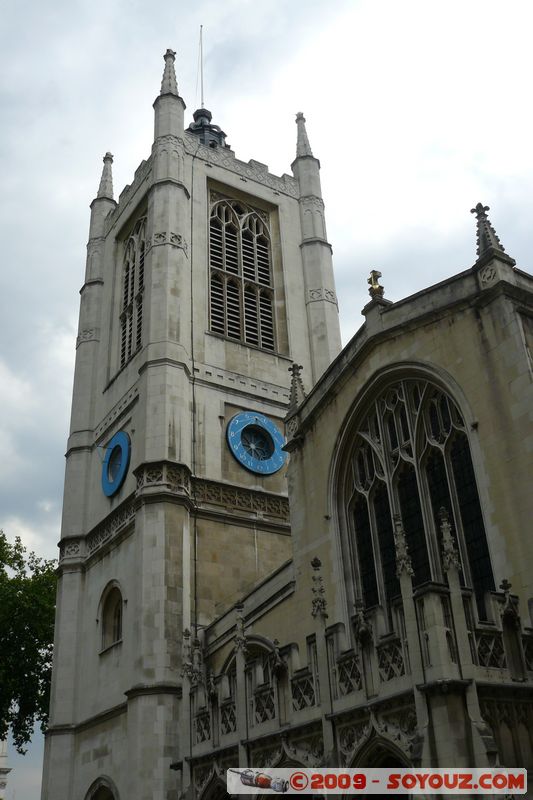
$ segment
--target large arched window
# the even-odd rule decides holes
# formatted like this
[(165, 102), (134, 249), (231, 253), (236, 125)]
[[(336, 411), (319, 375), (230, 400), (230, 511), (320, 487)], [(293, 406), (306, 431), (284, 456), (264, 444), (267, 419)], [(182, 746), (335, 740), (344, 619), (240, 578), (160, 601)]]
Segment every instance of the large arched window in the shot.
[(451, 396), (427, 380), (399, 380), (388, 386), (374, 401), (356, 430), (349, 459), (349, 469), (345, 488), (351, 544), (358, 590), (367, 608), (380, 604), (390, 608), (390, 603), (400, 592), (396, 571), (393, 529), (394, 515), (401, 515), (414, 572), (413, 580), (415, 587), (431, 580), (445, 581), (441, 560), (440, 509), (445, 508), (452, 523), (461, 555), (461, 578), (464, 585), (474, 589), (480, 619), (486, 618), (484, 594), (495, 587), (481, 508), (464, 420)]
[(142, 346), (143, 303), (146, 242), (146, 218), (142, 218), (136, 224), (125, 245), (125, 250), (123, 270), (121, 311), (120, 320), (120, 367), (124, 366)]
[(274, 301), (272, 274), (271, 242), (267, 214), (233, 200), (217, 200), (212, 207), (209, 226), (210, 302), (210, 330), (228, 338), (269, 350), (275, 350)]

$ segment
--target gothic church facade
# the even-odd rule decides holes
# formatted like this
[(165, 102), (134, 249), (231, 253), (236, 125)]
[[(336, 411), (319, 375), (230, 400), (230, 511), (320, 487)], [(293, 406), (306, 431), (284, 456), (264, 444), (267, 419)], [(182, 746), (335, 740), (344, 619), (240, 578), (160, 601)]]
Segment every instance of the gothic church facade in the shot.
[(533, 280), (506, 254), (481, 204), (475, 207), (479, 252), (473, 268), (395, 304), (385, 299), (377, 272), (372, 274), (364, 325), (341, 353), (337, 304), (319, 175), (301, 114), (297, 115), (297, 151), (291, 175), (273, 176), (261, 162), (239, 162), (206, 109), (198, 109), (187, 129), (174, 71), (174, 53), (167, 50), (161, 92), (156, 101), (153, 151), (115, 203), (108, 153), (98, 193), (92, 204), (86, 273), (82, 290), (71, 425), (67, 456), (50, 723), (46, 741), (42, 799), (133, 800), (224, 797), (227, 766), (525, 765), (533, 769), (533, 578), (533, 557), (528, 546), (533, 442)]

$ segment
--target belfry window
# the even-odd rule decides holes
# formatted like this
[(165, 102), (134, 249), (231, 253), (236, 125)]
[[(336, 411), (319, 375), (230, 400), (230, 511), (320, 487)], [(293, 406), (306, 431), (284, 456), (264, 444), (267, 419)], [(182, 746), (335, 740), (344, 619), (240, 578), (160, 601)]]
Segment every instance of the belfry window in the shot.
[(353, 441), (347, 487), (348, 517), (357, 592), (367, 608), (381, 604), (390, 608), (390, 602), (401, 593), (396, 575), (393, 528), (394, 515), (400, 515), (414, 571), (413, 582), (415, 587), (431, 580), (442, 582), (446, 579), (441, 563), (441, 538), (439, 515), (442, 508), (447, 511), (460, 552), (462, 585), (474, 590), (480, 619), (486, 619), (485, 593), (494, 589), (494, 580), (474, 471), (464, 421), (455, 403), (445, 392), (428, 382), (417, 380), (404, 380), (389, 386), (374, 402), (359, 426)]
[(146, 244), (145, 232), (146, 228), (146, 218), (142, 218), (136, 224), (125, 244), (125, 250), (123, 271), (120, 325), (120, 367), (124, 366), (142, 346), (143, 306), (144, 280)]
[(267, 214), (236, 201), (223, 199), (215, 201), (211, 211), (209, 226), (210, 306), (210, 330), (227, 338), (269, 350), (275, 350), (274, 297), (272, 278), (272, 256), (271, 241)]

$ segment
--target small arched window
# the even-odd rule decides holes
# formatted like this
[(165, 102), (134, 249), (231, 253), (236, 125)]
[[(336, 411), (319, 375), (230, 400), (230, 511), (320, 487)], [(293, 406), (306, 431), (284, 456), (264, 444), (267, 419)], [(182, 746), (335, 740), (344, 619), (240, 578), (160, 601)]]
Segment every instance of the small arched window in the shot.
[(452, 398), (440, 388), (424, 380), (402, 380), (388, 386), (372, 404), (356, 430), (350, 455), (345, 487), (345, 498), (357, 589), (367, 608), (380, 604), (390, 609), (390, 602), (401, 593), (396, 573), (393, 529), (394, 514), (400, 514), (414, 571), (413, 582), (415, 587), (431, 580), (442, 581), (446, 578), (441, 562), (441, 538), (439, 512), (444, 507), (448, 513), (460, 550), (462, 584), (473, 589), (480, 618), (486, 619), (485, 594), (495, 587), (482, 513), (464, 420)]
[(122, 617), (123, 601), (121, 593), (117, 586), (113, 586), (105, 596), (102, 606), (102, 649), (105, 649), (122, 640)]
[(217, 200), (212, 207), (209, 226), (210, 304), (210, 330), (228, 338), (271, 351), (275, 350), (274, 299), (272, 276), (272, 260), (271, 241), (267, 213), (252, 209), (239, 202), (231, 200)]
[(120, 367), (124, 366), (142, 346), (143, 305), (146, 241), (146, 218), (142, 218), (136, 224), (125, 244), (120, 322)]

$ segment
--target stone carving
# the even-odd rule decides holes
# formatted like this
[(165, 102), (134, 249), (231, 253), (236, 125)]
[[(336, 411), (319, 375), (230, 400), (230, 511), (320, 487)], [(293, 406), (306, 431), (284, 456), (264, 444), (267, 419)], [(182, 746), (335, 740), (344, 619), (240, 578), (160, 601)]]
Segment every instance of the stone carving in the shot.
[(211, 738), (211, 730), (210, 711), (202, 711), (197, 714), (194, 720), (194, 724), (197, 744), (207, 741)]
[(400, 640), (396, 640), (381, 646), (378, 649), (378, 666), (380, 677), (383, 683), (396, 678), (405, 675), (405, 667)]
[(307, 302), (325, 301), (338, 305), (337, 297), (334, 291), (330, 289), (323, 287), (318, 288), (310, 289), (308, 291), (308, 298)]
[(134, 523), (135, 513), (134, 499), (130, 498), (101, 524), (96, 527), (86, 538), (87, 553), (92, 554), (104, 544), (129, 525)]
[(481, 283), (485, 285), (489, 285), (493, 283), (497, 278), (497, 272), (496, 268), (492, 265), (488, 265), (480, 271), (479, 275)]
[(301, 376), (302, 365), (298, 365), (297, 363), (293, 363), (288, 369), (291, 374), (291, 383), (289, 399), (289, 411), (296, 409), (305, 398), (306, 396)]
[(82, 544), (80, 539), (68, 539), (60, 542), (60, 555), (59, 560), (61, 561), (65, 558), (73, 558), (77, 557), (81, 554), (82, 550)]
[(348, 718), (345, 724), (339, 723), (339, 747), (344, 765), (352, 763), (356, 753), (373, 737), (379, 737), (390, 741), (405, 752), (410, 759), (416, 757), (420, 748), (421, 738), (418, 730), (416, 712), (411, 700), (409, 699), (403, 702), (395, 702), (385, 703), (371, 710), (369, 714), (360, 717), (355, 720)]
[(404, 572), (410, 576), (414, 575), (411, 560), (408, 551), (406, 537), (401, 518), (399, 514), (394, 514), (394, 539), (396, 562), (397, 567), (396, 572), (398, 579)]
[(354, 655), (337, 660), (337, 684), (340, 696), (344, 696), (362, 689), (362, 677), (357, 656)]
[(254, 751), (253, 758), (253, 764), (258, 768), (263, 769), (271, 767), (277, 764), (281, 759), (283, 751), (281, 744)]
[(506, 667), (506, 658), (501, 635), (498, 631), (493, 633), (482, 633), (477, 635), (476, 640), (476, 652), (479, 665), (484, 667), (501, 669)]
[(372, 643), (373, 633), (371, 623), (367, 616), (362, 599), (357, 597), (354, 604), (355, 611), (354, 618), (354, 634), (357, 641), (359, 641), (362, 646), (365, 646)]
[(306, 205), (313, 206), (323, 211), (324, 207), (324, 202), (321, 198), (314, 195), (308, 195), (300, 198), (301, 205)]
[(98, 426), (95, 432), (95, 441), (98, 441), (103, 434), (118, 417), (138, 398), (139, 391), (137, 387), (134, 387), (121, 398), (115, 405), (109, 413)]
[(223, 735), (227, 735), (236, 731), (236, 709), (235, 702), (231, 700), (220, 706), (220, 722), (221, 732)]
[(276, 714), (274, 692), (273, 686), (267, 686), (257, 689), (254, 693), (253, 698), (254, 720), (257, 724), (260, 724), (275, 718)]
[(284, 743), (284, 748), (289, 758), (298, 762), (308, 767), (319, 767), (323, 761), (324, 755), (324, 747), (321, 733), (316, 734), (292, 740), (286, 739)]
[(177, 494), (189, 496), (191, 492), (190, 479), (190, 471), (183, 465), (177, 465), (170, 462), (156, 462), (158, 463), (148, 464), (136, 471), (137, 483), (137, 492), (147, 487), (158, 485), (164, 487), (164, 491), (168, 491)]
[(366, 740), (370, 733), (372, 726), (369, 719), (365, 719), (344, 727), (339, 730), (339, 748), (344, 758), (344, 764), (350, 763), (354, 754), (362, 742)]
[(291, 682), (292, 704), (294, 710), (299, 711), (309, 707), (315, 706), (317, 702), (313, 677), (308, 671), (303, 675), (293, 678)]
[(441, 536), (442, 536), (442, 558), (443, 568), (446, 572), (452, 569), (460, 570), (460, 560), (459, 555), (453, 535), (448, 513), (444, 507), (441, 507), (439, 511)]
[(512, 587), (511, 583), (505, 578), (501, 583), (499, 588), (504, 592), (504, 601), (501, 613), (502, 621), (506, 623), (509, 627), (513, 628), (518, 631), (521, 626), (518, 605), (518, 598), (510, 594), (510, 591)]
[(245, 631), (244, 611), (244, 607), (242, 603), (238, 603), (235, 607), (236, 613), (236, 630), (234, 638), (235, 648), (238, 651), (242, 651), (245, 657), (247, 651), (247, 639)]
[(326, 620), (328, 616), (327, 611), (327, 601), (325, 595), (325, 590), (322, 575), (320, 574), (321, 566), (320, 558), (316, 557), (310, 562), (313, 569), (312, 582), (313, 582), (312, 591), (313, 596), (312, 601), (312, 617), (320, 617), (324, 620)]
[(152, 247), (169, 244), (183, 250), (186, 256), (188, 253), (188, 246), (183, 236), (180, 234), (170, 231), (164, 231), (162, 232), (157, 232), (153, 234), (150, 247)]
[(224, 484), (198, 478), (194, 483), (194, 496), (199, 505), (204, 503), (222, 506), (229, 510), (245, 511), (278, 518), (284, 522), (289, 523), (289, 507), (287, 498)]
[(82, 342), (93, 341), (99, 341), (99, 328), (91, 328), (89, 329), (85, 329), (79, 332), (76, 341), (76, 350)]

